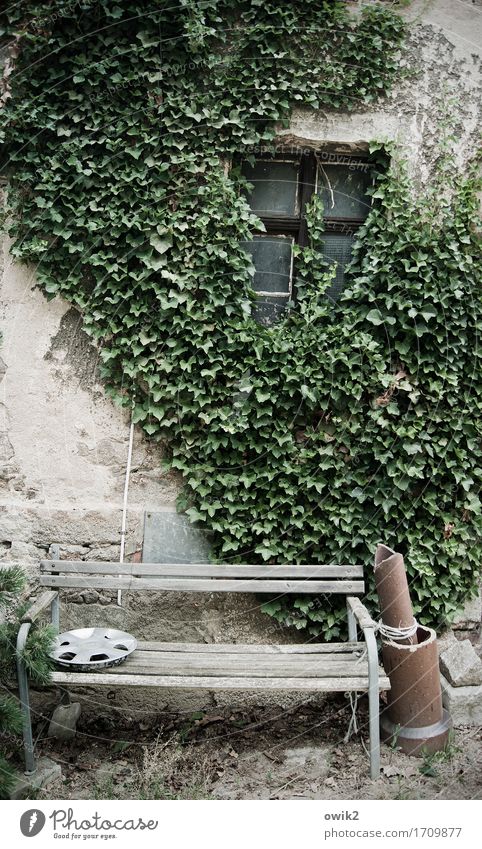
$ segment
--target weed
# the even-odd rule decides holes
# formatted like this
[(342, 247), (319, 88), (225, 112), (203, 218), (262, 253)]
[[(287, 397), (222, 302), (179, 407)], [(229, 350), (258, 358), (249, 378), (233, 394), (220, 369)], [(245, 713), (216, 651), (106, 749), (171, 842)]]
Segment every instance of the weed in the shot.
[(389, 746), (392, 750), (396, 750), (397, 748), (398, 739), (401, 729), (401, 725), (397, 724), (393, 733)]
[(448, 734), (448, 739), (443, 749), (439, 751), (430, 753), (426, 750), (422, 749), (423, 761), (419, 768), (420, 774), (430, 777), (438, 777), (439, 773), (436, 767), (440, 764), (450, 762), (456, 755), (462, 751), (461, 747), (455, 743), (455, 735), (453, 729)]
[(208, 782), (207, 770), (203, 762), (191, 776), (191, 782), (187, 785), (182, 783), (181, 766), (185, 758), (182, 735), (178, 735), (177, 739), (172, 738), (162, 744), (158, 737), (153, 744), (142, 747), (142, 759), (140, 764), (127, 785), (122, 782), (116, 782), (115, 778), (109, 775), (94, 785), (93, 792), (93, 799), (119, 799), (132, 798), (142, 800), (171, 800), (208, 798), (207, 786)]

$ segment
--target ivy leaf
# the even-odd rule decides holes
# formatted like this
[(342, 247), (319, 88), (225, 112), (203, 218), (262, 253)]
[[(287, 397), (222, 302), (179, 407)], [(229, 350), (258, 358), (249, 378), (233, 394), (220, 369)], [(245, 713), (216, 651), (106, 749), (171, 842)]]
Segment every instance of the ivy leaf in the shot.
[(426, 305), (422, 307), (420, 314), (427, 321), (437, 316), (437, 311), (434, 306), (430, 305)]
[(164, 254), (168, 249), (172, 247), (172, 237), (166, 236), (162, 237), (156, 234), (150, 236), (150, 243), (159, 254)]
[(317, 401), (317, 397), (314, 391), (309, 388), (306, 384), (302, 384), (300, 388), (301, 394), (303, 398), (307, 398), (312, 401), (315, 402)]
[(480, 515), (482, 511), (482, 507), (481, 502), (479, 498), (475, 493), (471, 493), (464, 504), (464, 509), (475, 514), (476, 515)]
[(366, 315), (366, 319), (371, 323), (377, 326), (383, 324), (384, 320), (379, 310), (377, 309), (373, 309)]

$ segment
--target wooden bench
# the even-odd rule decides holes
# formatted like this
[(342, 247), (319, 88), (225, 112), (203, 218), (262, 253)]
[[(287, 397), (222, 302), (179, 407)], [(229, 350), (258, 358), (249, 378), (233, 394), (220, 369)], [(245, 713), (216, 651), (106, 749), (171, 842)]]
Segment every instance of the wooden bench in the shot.
[[(369, 691), (370, 775), (378, 778), (380, 753), (379, 728), (379, 692), (390, 688), (389, 680), (379, 665), (374, 622), (356, 594), (364, 594), (363, 567), (356, 565), (193, 565), (45, 560), (40, 563), (40, 585), (48, 589), (25, 614), (18, 636), (17, 651), (18, 682), (24, 722), (24, 741), (26, 773), (35, 771), (27, 674), (21, 662), (21, 655), (31, 624), (50, 606), (52, 623), (59, 628), (59, 590), (87, 589), (134, 591), (164, 591), (263, 593), (278, 596), (288, 594), (345, 595), (348, 615), (348, 642), (268, 645), (138, 642), (138, 647), (122, 665), (90, 672), (53, 671), (52, 683), (62, 686), (75, 685), (128, 686), (272, 691), (281, 690), (335, 692)], [(364, 642), (358, 642), (358, 627), (363, 632)]]

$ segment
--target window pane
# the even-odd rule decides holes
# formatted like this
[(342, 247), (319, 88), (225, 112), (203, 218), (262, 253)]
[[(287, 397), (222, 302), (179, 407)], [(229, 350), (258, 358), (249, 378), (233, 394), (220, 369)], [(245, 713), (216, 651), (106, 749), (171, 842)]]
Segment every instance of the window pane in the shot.
[(367, 164), (339, 165), (320, 164), (318, 170), (318, 192), (323, 200), (325, 217), (332, 218), (349, 218), (364, 219), (368, 215), (371, 199), (365, 192), (371, 183), (371, 175)]
[(289, 236), (275, 235), (270, 234), (265, 236), (257, 236), (251, 241), (241, 243), (242, 247), (251, 255), (256, 270), (253, 282), (253, 289), (258, 292), (264, 292), (269, 294), (284, 293), (288, 295), (291, 291), (292, 265), (292, 250), (293, 238)]
[(261, 324), (268, 325), (273, 324), (279, 321), (288, 304), (288, 298), (260, 296), (253, 305), (252, 310), (252, 317)]
[(258, 216), (281, 215), (293, 216), (298, 214), (298, 164), (290, 162), (266, 161), (257, 161), (253, 167), (244, 161), (242, 168), (243, 175), (254, 185), (253, 191), (248, 194), (248, 200), (252, 209)]
[(334, 233), (323, 233), (323, 250), (325, 258), (332, 266), (335, 260), (337, 264), (336, 273), (332, 284), (326, 291), (326, 296), (335, 301), (338, 299), (344, 287), (345, 279), (345, 265), (351, 260), (351, 251), (354, 240), (353, 236), (344, 234)]

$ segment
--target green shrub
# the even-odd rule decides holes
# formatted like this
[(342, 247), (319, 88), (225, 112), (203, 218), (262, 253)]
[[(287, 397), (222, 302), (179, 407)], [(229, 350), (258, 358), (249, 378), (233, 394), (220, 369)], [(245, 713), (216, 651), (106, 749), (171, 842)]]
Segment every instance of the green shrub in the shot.
[[(1, 567), (0, 572), (0, 680), (2, 692), (0, 696), (0, 732), (9, 749), (15, 748), (16, 740), (22, 733), (22, 717), (17, 696), (11, 692), (16, 676), (16, 642), (21, 619), (26, 606), (19, 603), (18, 598), (25, 585), (25, 576), (18, 567)], [(44, 684), (49, 680), (51, 665), (49, 655), (54, 635), (53, 626), (39, 626), (33, 625), (31, 629), (22, 657), (31, 678), (35, 683)], [(5, 754), (0, 749), (0, 798), (6, 799), (15, 781), (16, 774)]]

